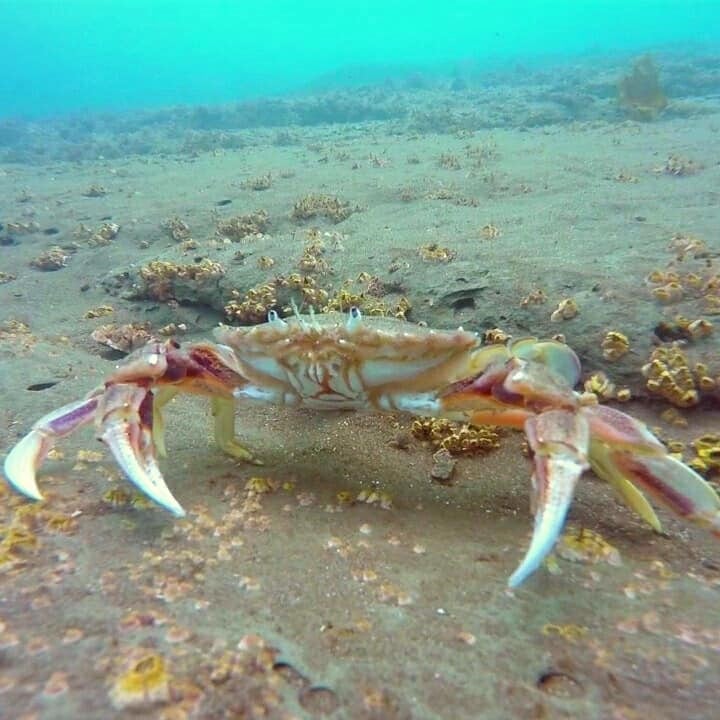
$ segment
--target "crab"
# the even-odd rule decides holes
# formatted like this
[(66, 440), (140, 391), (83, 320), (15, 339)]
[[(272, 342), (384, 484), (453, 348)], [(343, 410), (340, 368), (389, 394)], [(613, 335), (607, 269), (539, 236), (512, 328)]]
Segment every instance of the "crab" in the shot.
[(661, 524), (645, 493), (687, 520), (705, 526), (720, 537), (720, 497), (702, 477), (671, 454), (643, 423), (609, 406), (599, 405), (595, 396), (573, 390), (580, 378), (580, 360), (571, 348), (560, 342), (527, 338), (501, 345), (483, 345), (476, 332), (434, 330), (391, 318), (364, 318), (356, 307), (347, 313), (299, 314), (283, 320), (272, 310), (266, 323), (249, 327), (217, 327), (214, 341), (180, 345), (176, 340), (154, 341), (128, 356), (101, 385), (82, 399), (43, 416), (10, 452), (4, 462), (5, 477), (17, 491), (38, 501), (41, 497), (35, 473), (57, 440), (92, 422), (100, 439), (105, 442), (129, 480), (156, 503), (180, 518), (186, 512), (167, 487), (156, 458), (166, 454), (162, 408), (180, 391), (210, 397), (216, 441), (222, 450), (244, 461), (257, 461), (235, 435), (234, 403), (245, 400), (324, 411), (355, 410), (445, 418), (474, 425), (490, 424), (525, 430), (533, 461), (532, 486), (533, 534), (525, 556), (507, 583), (515, 588), (539, 568), (560, 536), (579, 477), (590, 468), (657, 532)]

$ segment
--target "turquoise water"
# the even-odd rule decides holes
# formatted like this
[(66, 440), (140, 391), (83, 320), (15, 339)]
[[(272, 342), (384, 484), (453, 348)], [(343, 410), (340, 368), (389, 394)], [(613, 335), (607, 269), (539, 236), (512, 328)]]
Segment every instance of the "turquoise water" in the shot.
[(329, 0), (258, 2), (163, 0), (0, 0), (3, 58), (0, 76), (0, 116), (41, 116), (73, 111), (154, 107), (171, 104), (223, 102), (304, 89), (328, 74), (341, 81), (382, 75), (385, 68), (449, 63), (502, 64), (591, 53), (636, 52), (668, 46), (679, 48), (720, 44), (720, 3), (712, 0), (595, 0), (575, 2), (498, 2), (462, 0), (451, 2), (394, 1), (346, 2)]

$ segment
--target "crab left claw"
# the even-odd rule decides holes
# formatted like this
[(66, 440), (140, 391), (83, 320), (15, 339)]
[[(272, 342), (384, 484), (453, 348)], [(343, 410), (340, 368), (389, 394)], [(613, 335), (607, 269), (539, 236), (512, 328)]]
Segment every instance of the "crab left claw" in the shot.
[(94, 422), (99, 438), (107, 445), (127, 478), (142, 492), (155, 502), (178, 517), (186, 515), (184, 509), (169, 490), (157, 463), (157, 452), (164, 454), (162, 407), (180, 391), (211, 396), (216, 439), (223, 450), (238, 458), (253, 461), (252, 456), (234, 438), (233, 407), (232, 391), (245, 383), (231, 352), (224, 346), (201, 343), (182, 349), (172, 341), (164, 343), (151, 343), (130, 356), (117, 368), (104, 385), (91, 392), (85, 399), (65, 406), (41, 418), (27, 435), (18, 442), (5, 459), (4, 472), (11, 485), (28, 497), (37, 500), (43, 499), (36, 480), (36, 472), (56, 442), (84, 425)]

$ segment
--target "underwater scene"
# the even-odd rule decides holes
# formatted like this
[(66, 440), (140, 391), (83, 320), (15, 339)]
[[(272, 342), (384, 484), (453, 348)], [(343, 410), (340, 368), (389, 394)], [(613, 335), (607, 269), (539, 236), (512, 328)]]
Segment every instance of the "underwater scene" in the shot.
[(701, 720), (719, 717), (720, 664), (720, 4), (705, 0), (588, 0), (584, 2), (328, 2), (4, 0), (0, 120), (0, 719), (326, 720)]

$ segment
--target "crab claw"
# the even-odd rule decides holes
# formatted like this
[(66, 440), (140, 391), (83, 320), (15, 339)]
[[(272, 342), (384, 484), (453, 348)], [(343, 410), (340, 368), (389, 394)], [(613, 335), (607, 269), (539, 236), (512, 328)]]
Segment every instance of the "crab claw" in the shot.
[(660, 530), (659, 522), (639, 489), (643, 489), (654, 499), (688, 521), (707, 527), (716, 535), (720, 536), (720, 498), (713, 488), (696, 472), (668, 453), (666, 448), (650, 432), (645, 425), (626, 414), (606, 406), (597, 406), (587, 411), (593, 437), (590, 454), (590, 459), (593, 469), (616, 488), (628, 504), (634, 509), (656, 530)]
[(583, 415), (563, 410), (551, 410), (530, 418), (526, 421), (525, 428), (529, 443), (534, 453), (533, 502), (535, 517), (533, 534), (530, 546), (521, 563), (509, 579), (509, 587), (517, 587), (536, 571), (553, 548), (563, 527), (578, 479), (589, 466), (587, 455), (590, 439), (590, 427)]
[(68, 404), (42, 417), (33, 427), (12, 449), (4, 461), (3, 471), (8, 481), (17, 491), (34, 500), (42, 500), (42, 495), (36, 482), (36, 472), (58, 440), (93, 420), (98, 403), (98, 395), (102, 388), (93, 392), (85, 399)]
[(172, 494), (165, 482), (156, 461), (152, 427), (154, 398), (152, 392), (140, 386), (129, 384), (118, 384), (107, 388), (98, 411), (97, 422), (101, 430), (100, 438), (105, 442), (128, 479), (140, 490), (155, 502), (178, 517), (185, 517), (185, 511)]

